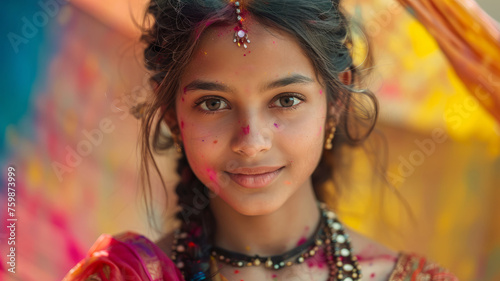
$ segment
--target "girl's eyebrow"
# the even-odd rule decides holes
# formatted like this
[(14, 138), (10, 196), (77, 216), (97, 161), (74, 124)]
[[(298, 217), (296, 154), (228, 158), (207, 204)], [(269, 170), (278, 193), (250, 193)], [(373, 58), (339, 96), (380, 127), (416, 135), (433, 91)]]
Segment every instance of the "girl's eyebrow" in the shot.
[[(199, 79), (195, 79), (184, 88), (184, 92), (192, 91), (196, 90), (217, 91), (230, 93), (236, 91), (234, 89), (224, 84), (217, 82), (213, 82)], [(315, 81), (311, 78), (300, 74), (291, 74), (289, 76), (272, 81), (261, 87), (261, 91), (265, 91), (276, 88), (282, 87), (293, 84), (303, 84), (312, 83)]]

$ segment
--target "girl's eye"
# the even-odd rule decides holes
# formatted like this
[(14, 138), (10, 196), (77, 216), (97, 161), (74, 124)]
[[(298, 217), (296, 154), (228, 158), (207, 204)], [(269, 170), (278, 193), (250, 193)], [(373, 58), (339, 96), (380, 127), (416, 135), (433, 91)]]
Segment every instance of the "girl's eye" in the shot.
[(202, 109), (206, 111), (216, 111), (218, 110), (227, 108), (227, 104), (224, 100), (217, 98), (209, 98), (200, 102), (199, 104)]
[(277, 98), (275, 102), (274, 101), (274, 105), (287, 108), (288, 107), (292, 107), (297, 105), (303, 101), (304, 100), (300, 98), (295, 96), (289, 95), (288, 96), (284, 96)]

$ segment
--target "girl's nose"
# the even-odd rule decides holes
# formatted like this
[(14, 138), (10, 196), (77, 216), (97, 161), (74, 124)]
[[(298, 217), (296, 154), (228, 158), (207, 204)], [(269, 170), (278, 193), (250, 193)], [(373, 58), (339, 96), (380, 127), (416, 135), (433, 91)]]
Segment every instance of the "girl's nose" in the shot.
[(268, 151), (272, 145), (273, 132), (271, 128), (268, 128), (267, 124), (258, 118), (247, 119), (247, 123), (241, 122), (236, 128), (234, 138), (231, 145), (231, 148), (234, 152), (246, 157), (254, 157), (261, 153)]

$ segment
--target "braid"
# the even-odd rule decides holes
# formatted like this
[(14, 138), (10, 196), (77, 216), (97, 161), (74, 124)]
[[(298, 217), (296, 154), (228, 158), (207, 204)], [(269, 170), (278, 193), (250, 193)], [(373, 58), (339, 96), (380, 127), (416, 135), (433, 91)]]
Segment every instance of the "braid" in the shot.
[[(210, 280), (210, 252), (213, 242), (213, 226), (215, 222), (214, 218), (209, 206), (208, 190), (194, 174), (191, 169), (184, 153), (182, 155), (178, 160), (177, 172), (181, 178), (175, 190), (178, 197), (178, 203), (181, 209), (175, 216), (182, 222), (180, 231), (188, 234), (184, 246), (187, 246), (183, 253), (178, 253), (178, 259), (183, 262), (184, 266), (182, 269), (185, 280)], [(209, 279), (201, 279), (204, 277)]]

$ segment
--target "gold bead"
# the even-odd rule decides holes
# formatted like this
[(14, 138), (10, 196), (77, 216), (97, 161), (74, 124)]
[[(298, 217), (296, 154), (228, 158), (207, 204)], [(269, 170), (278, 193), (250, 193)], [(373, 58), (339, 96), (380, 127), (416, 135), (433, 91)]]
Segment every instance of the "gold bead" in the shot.
[(265, 267), (269, 268), (273, 266), (273, 263), (270, 259), (269, 257), (265, 264)]
[(261, 263), (259, 259), (255, 259), (257, 260), (254, 260), (253, 264), (256, 266), (259, 266)]

